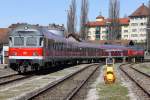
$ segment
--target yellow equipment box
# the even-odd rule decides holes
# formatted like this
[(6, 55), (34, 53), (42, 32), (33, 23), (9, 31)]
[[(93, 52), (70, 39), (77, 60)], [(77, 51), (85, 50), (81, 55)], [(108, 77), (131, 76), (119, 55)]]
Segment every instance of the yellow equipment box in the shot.
[(114, 83), (116, 78), (114, 72), (113, 67), (107, 67), (105, 72), (104, 75), (104, 80), (106, 84), (110, 84)]

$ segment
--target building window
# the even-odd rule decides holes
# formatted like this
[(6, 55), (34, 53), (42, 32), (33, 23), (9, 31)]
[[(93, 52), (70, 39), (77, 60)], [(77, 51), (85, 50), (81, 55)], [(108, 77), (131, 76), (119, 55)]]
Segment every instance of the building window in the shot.
[(124, 35), (124, 38), (128, 38), (128, 35)]
[(106, 39), (106, 36), (102, 36), (102, 39)]
[(100, 31), (100, 27), (97, 26), (96, 29), (96, 31)]
[(128, 33), (128, 30), (124, 30), (124, 33)]
[(145, 37), (147, 35), (145, 34), (140, 34), (141, 37)]
[(88, 31), (88, 35), (91, 35), (92, 34), (91, 31)]
[(138, 34), (131, 34), (131, 37), (138, 37)]
[(137, 32), (137, 29), (132, 29), (132, 32)]
[(140, 23), (141, 26), (145, 25), (143, 24), (145, 23)]
[(147, 30), (145, 28), (141, 28), (140, 31), (141, 32), (145, 32)]
[(140, 32), (143, 32), (143, 29), (141, 27)]
[(102, 31), (102, 33), (106, 33), (106, 31)]
[(131, 26), (138, 26), (138, 23), (131, 23)]
[(148, 24), (145, 22), (142, 24), (146, 26)]
[(100, 40), (100, 35), (96, 35), (96, 40)]
[(98, 35), (100, 34), (100, 27), (97, 26), (96, 29), (95, 34)]
[(129, 26), (124, 26), (124, 28), (127, 28)]

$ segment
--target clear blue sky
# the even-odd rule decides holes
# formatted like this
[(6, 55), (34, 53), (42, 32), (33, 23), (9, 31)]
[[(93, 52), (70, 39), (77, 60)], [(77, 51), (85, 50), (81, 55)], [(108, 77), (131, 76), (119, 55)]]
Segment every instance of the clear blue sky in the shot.
[[(66, 24), (66, 16), (67, 12), (66, 11), (69, 7), (70, 1), (72, 0), (0, 0), (0, 27), (8, 27), (10, 24), (20, 22), (25, 22), (33, 24), (48, 25), (49, 23)], [(89, 6), (89, 20), (95, 20), (95, 17), (98, 16), (100, 11), (101, 11), (103, 16), (107, 17), (108, 15), (108, 7), (109, 3), (107, 2), (110, 0), (89, 0), (90, 5)], [(148, 0), (120, 0), (121, 6), (120, 15), (122, 18), (125, 14), (129, 15), (138, 7), (143, 3), (147, 4)], [(80, 11), (81, 0), (77, 0), (78, 15), (77, 13), (77, 15), (79, 19)], [(79, 26), (79, 21), (78, 24)]]

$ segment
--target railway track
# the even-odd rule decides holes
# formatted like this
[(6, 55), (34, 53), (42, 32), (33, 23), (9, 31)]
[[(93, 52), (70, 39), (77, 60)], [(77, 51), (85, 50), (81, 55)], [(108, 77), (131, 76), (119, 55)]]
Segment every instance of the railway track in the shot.
[(31, 75), (23, 75), (15, 74), (11, 74), (13, 75), (3, 76), (5, 77), (0, 77), (0, 86), (8, 84), (14, 82), (25, 79), (31, 77)]
[(150, 76), (147, 74), (133, 67), (132, 68), (133, 64), (127, 64), (125, 65), (126, 64), (120, 66), (121, 72), (122, 70), (125, 74), (125, 75), (129, 77), (129, 79), (133, 81), (143, 92), (144, 93), (150, 98), (150, 86), (149, 88), (150, 84)]
[(98, 64), (93, 64), (95, 65), (91, 65), (84, 68), (69, 75), (64, 78), (59, 80), (51, 85), (50, 87), (31, 97), (29, 100), (71, 100), (78, 92), (81, 88), (94, 73), (98, 68), (99, 67)]

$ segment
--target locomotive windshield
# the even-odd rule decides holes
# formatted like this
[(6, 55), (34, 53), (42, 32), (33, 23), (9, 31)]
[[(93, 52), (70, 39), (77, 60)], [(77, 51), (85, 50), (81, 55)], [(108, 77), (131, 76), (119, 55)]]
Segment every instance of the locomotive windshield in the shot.
[(27, 37), (26, 44), (26, 46), (37, 46), (37, 37)]
[(24, 44), (24, 37), (14, 37), (14, 45), (17, 46), (23, 46)]

